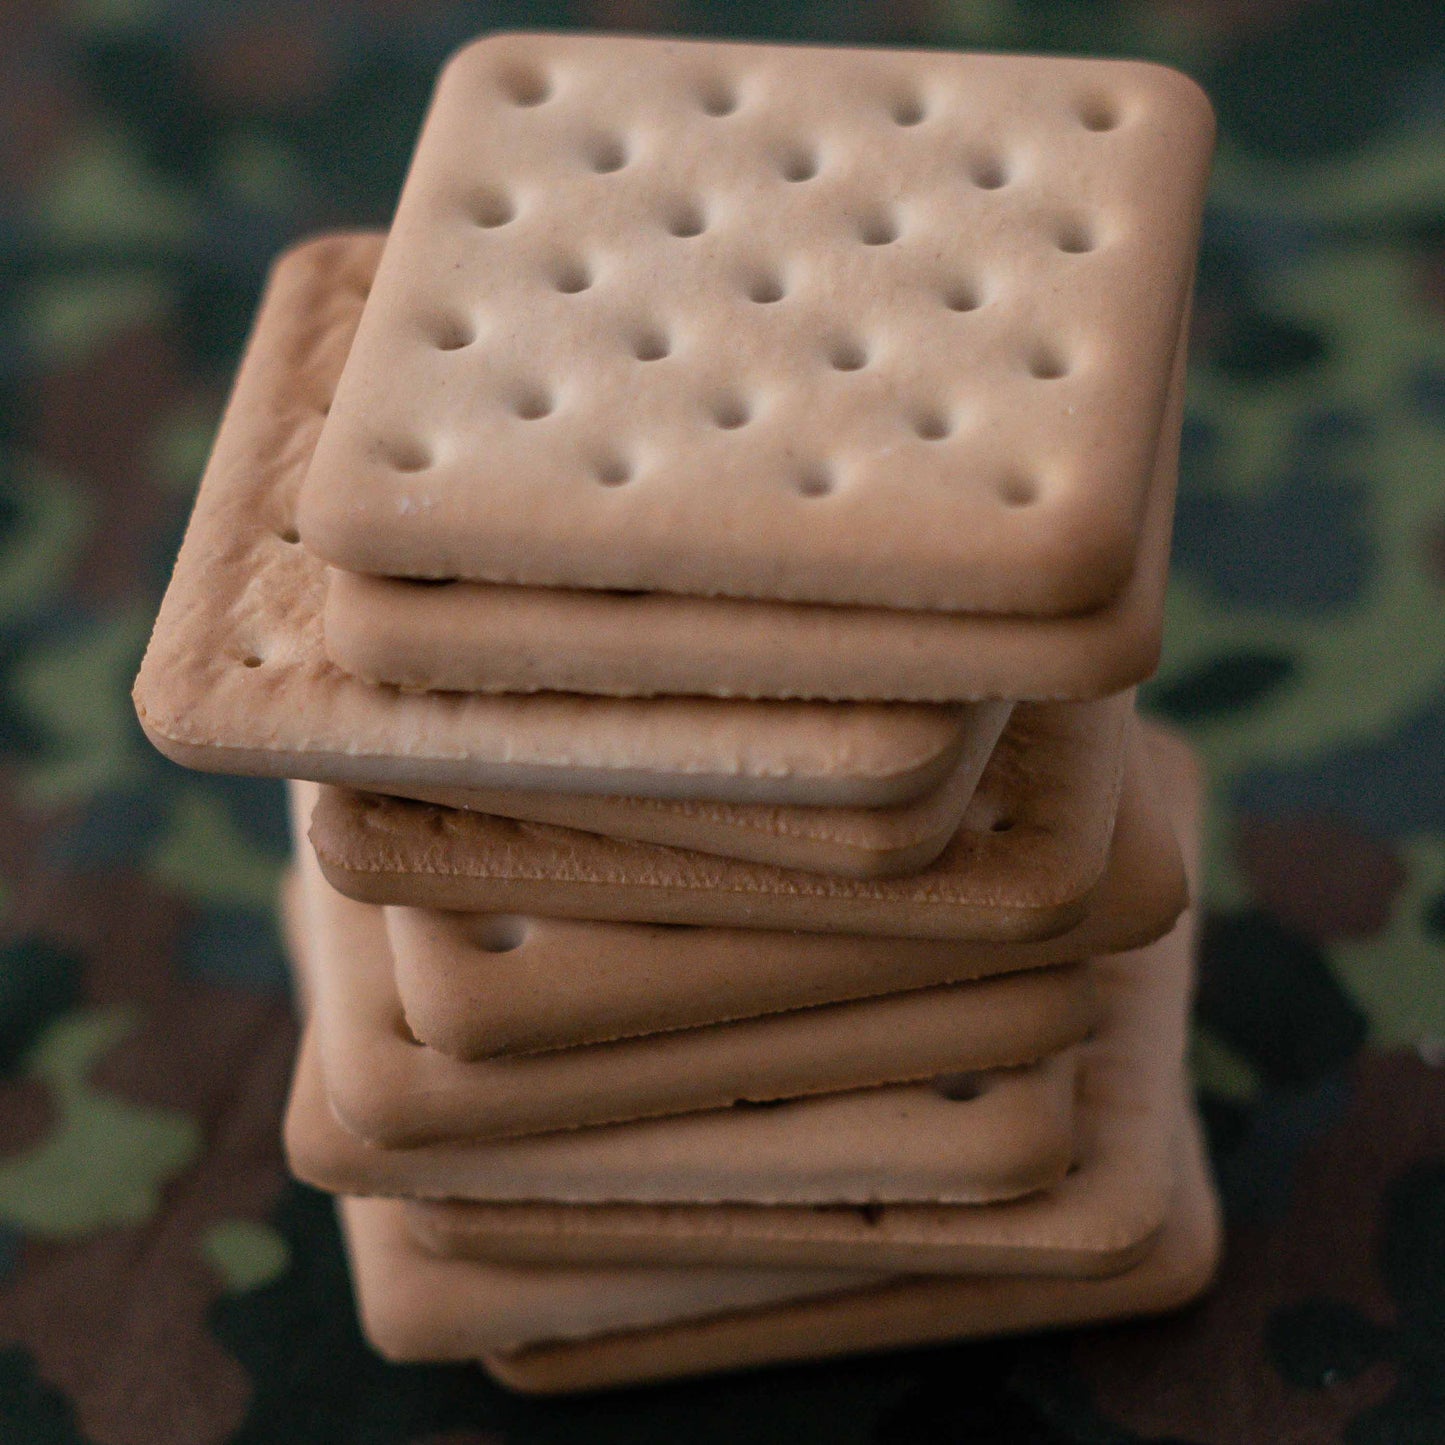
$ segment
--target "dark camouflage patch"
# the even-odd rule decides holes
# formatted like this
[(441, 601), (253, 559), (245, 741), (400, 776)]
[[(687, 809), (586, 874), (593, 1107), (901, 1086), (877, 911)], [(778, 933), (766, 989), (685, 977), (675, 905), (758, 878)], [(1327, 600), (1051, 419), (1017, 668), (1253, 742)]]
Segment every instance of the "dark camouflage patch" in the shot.
[(1341, 1073), (1365, 1041), (1368, 1024), (1362, 1012), (1341, 988), (1321, 947), (1293, 931), (1267, 913), (1252, 910), (1241, 914), (1210, 914), (1204, 922), (1196, 1016), (1232, 1046), (1267, 1084), (1286, 1087)]
[(46, 1445), (93, 1445), (75, 1427), (72, 1410), (63, 1394), (47, 1385), (36, 1376), (33, 1363), (22, 1349), (0, 1349), (0, 1423), (6, 1437)]
[(1391, 1394), (1350, 1421), (1342, 1437), (1347, 1445), (1422, 1445), (1445, 1435), (1445, 1352), (1439, 1340), (1441, 1318), (1445, 1313), (1445, 1262), (1440, 1225), (1445, 1215), (1445, 1159), (1419, 1161), (1393, 1182), (1381, 1206), (1380, 1270), (1396, 1308), (1390, 1324), (1377, 1323), (1352, 1306), (1333, 1299), (1315, 1299), (1276, 1311), (1269, 1322), (1265, 1346), (1281, 1374), (1288, 1382), (1306, 1390), (1329, 1390), (1384, 1362), (1394, 1366), (1396, 1382)]
[[(309, 1445), (314, 1442), (386, 1445), (486, 1418), (486, 1400), (496, 1393), (475, 1370), (464, 1368), (400, 1368), (385, 1366), (366, 1346), (354, 1317), (347, 1266), (330, 1199), (300, 1185), (290, 1183), (272, 1220), (288, 1247), (289, 1267), (281, 1278), (261, 1288), (220, 1300), (211, 1311), (212, 1332), (246, 1371), (254, 1386), (245, 1416), (228, 1439), (236, 1445)], [(294, 1348), (297, 1340), (308, 1342), (304, 1351)]]
[(1197, 722), (1248, 707), (1289, 683), (1296, 666), (1288, 655), (1276, 651), (1254, 650), (1213, 658), (1148, 689), (1147, 704), (1156, 713), (1178, 723)]
[[(1410, 1441), (1436, 1439), (1439, 1395), (1428, 1400), (1418, 1387), (1438, 1378), (1438, 1353), (1440, 1254), (1438, 1171), (1445, 1144), (1445, 1073), (1404, 1053), (1363, 1055), (1348, 1076), (1347, 1102), (1330, 1128), (1318, 1132), (1300, 1149), (1293, 1187), (1276, 1213), (1233, 1221), (1219, 1287), (1199, 1305), (1169, 1321), (1082, 1336), (1074, 1348), (1074, 1367), (1092, 1384), (1094, 1400), (1107, 1416), (1141, 1432), (1153, 1430), (1201, 1441)], [(1348, 1356), (1334, 1363), (1330, 1383), (1302, 1382), (1279, 1368), (1281, 1361), (1323, 1363), (1316, 1343), (1303, 1338), (1288, 1310), (1322, 1300), (1391, 1332), (1369, 1368), (1347, 1376)], [(1349, 1435), (1353, 1423), (1393, 1394), (1414, 1403), (1390, 1425), (1401, 1432)], [(1285, 1357), (1277, 1349), (1282, 1336), (1290, 1341)], [(1401, 1371), (1419, 1369), (1412, 1383)]]
[(22, 939), (0, 951), (0, 1077), (9, 1076), (49, 1022), (72, 1007), (77, 1001), (82, 963), (77, 957), (35, 938)]

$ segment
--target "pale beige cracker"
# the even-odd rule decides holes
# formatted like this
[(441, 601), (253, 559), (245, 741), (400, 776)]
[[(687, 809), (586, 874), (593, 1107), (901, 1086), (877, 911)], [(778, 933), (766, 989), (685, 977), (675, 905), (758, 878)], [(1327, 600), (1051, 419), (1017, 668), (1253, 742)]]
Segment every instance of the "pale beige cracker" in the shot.
[[(1221, 1242), (1221, 1222), (1197, 1122), (1184, 1104), (1175, 1143), (1176, 1175), (1168, 1217), (1150, 1251), (1130, 1270), (1098, 1280), (1007, 1276), (883, 1278), (820, 1272), (790, 1271), (511, 1266), (432, 1256), (408, 1238), (395, 1201), (345, 1199), (338, 1201), (364, 1330), (374, 1347), (394, 1362), (483, 1359), (491, 1373), (513, 1388), (542, 1393), (599, 1388), (761, 1365), (1091, 1323), (1177, 1308), (1199, 1293), (1214, 1275)], [(650, 1322), (667, 1316), (690, 1323), (661, 1328)]]
[(310, 831), (323, 869), (334, 887), (361, 901), (486, 912), (532, 913), (550, 917), (1008, 941), (1060, 934), (1082, 917), (1105, 872), (1128, 748), (1133, 698), (1127, 694), (1098, 703), (1020, 706), (994, 753), (963, 823), (929, 869), (904, 878), (850, 879), (784, 869), (333, 788), (324, 789)]
[(309, 548), (357, 572), (928, 609), (1063, 614), (1101, 606), (1130, 576), (1190, 282), (1214, 129), (1209, 103), (1192, 80), (1156, 65), (1101, 60), (721, 44), (574, 35), (497, 35), (467, 47), (444, 71), (405, 185), (371, 298), (303, 491), (299, 525)]
[(283, 1132), (289, 1167), (299, 1179), (331, 1193), (488, 1201), (546, 1201), (560, 1204), (835, 1205), (914, 1201), (973, 1206), (1017, 1199), (1055, 1186), (1073, 1161), (1077, 1049), (1019, 1068), (945, 1077), (933, 1083), (896, 1085), (498, 1140), (449, 1142), (391, 1149), (368, 1144), (343, 1126), (327, 1097), (314, 1020), (304, 1033)]
[(696, 695), (940, 700), (994, 696), (1051, 700), (1105, 696), (1152, 674), (1159, 655), (1183, 402), (1186, 347), (1180, 338), (1135, 572), (1116, 598), (1093, 612), (1051, 619), (789, 604), (669, 595), (453, 583), (442, 586), (330, 569), (323, 618), (328, 654), (343, 669), (370, 681), (420, 688), (495, 691), (561, 690), (614, 695)]
[[(620, 1387), (738, 1369), (1096, 1324), (1177, 1310), (1196, 1298), (1214, 1279), (1222, 1244), (1222, 1221), (1197, 1121), (1186, 1105), (1177, 1148), (1177, 1175), (1168, 1216), (1150, 1250), (1130, 1270), (1105, 1278), (939, 1277), (902, 1280), (809, 1302), (735, 1311), (709, 1320), (663, 1328), (627, 1330), (592, 1339), (565, 1341), (509, 1352), (488, 1350), (481, 1356), (488, 1371), (502, 1384), (525, 1393), (548, 1394)], [(410, 1312), (388, 1308), (389, 1300), (362, 1285), (360, 1293), (371, 1341), (391, 1359), (436, 1359), (438, 1348), (456, 1347), (456, 1358), (470, 1358), (472, 1340), (456, 1334), (443, 1342)], [(423, 1253), (408, 1256), (410, 1267), (443, 1288)], [(452, 1277), (451, 1288), (462, 1288), (461, 1276)]]
[(405, 1026), (381, 911), (334, 893), (303, 846), (303, 947), (297, 964), (308, 979), (318, 1054), (328, 1099), (344, 1127), (370, 1143), (389, 1148), (510, 1136), (847, 1090), (951, 1074), (959, 1087), (965, 1073), (1030, 1063), (1081, 1041), (1098, 1015), (1086, 966), (1074, 964), (955, 986), (599, 1045), (512, 1058), (463, 1062), (416, 1043)]
[(610, 1269), (509, 1266), (442, 1260), (425, 1254), (409, 1237), (399, 1201), (345, 1197), (337, 1201), (363, 1329), (379, 1351), (393, 1360), (475, 1359), (485, 1350), (515, 1350), (536, 1343), (566, 1341), (649, 1328), (855, 1289), (875, 1283), (878, 1276), (862, 1271), (825, 1271), (647, 1268)]
[[(920, 1273), (1015, 1273), (1099, 1276), (1124, 1270), (1144, 1257), (1166, 1214), (1170, 1175), (1168, 1142), (1182, 1082), (1197, 919), (1192, 909), (1168, 937), (1137, 952), (1099, 958), (1092, 962), (1104, 1002), (1104, 1023), (1083, 1050), (1077, 1166), (1054, 1190), (999, 1207), (888, 1206), (865, 1210), (727, 1207), (566, 1206), (551, 1204), (412, 1203), (407, 1208), (416, 1236), (435, 1252), (519, 1262), (582, 1264), (734, 1264), (752, 1267), (864, 1267)], [(1203, 801), (1199, 766), (1184, 742), (1171, 738), (1159, 750), (1192, 881), (1198, 885)]]
[(921, 871), (937, 858), (957, 829), (1013, 707), (995, 701), (970, 708), (962, 720), (964, 743), (952, 771), (936, 789), (913, 801), (889, 807), (819, 807), (759, 803), (749, 804), (654, 798), (620, 798), (518, 790), (472, 790), (408, 787), (389, 790), (406, 797), (527, 821), (550, 823), (606, 836), (687, 849), (776, 866), (855, 877), (886, 877)]
[(327, 652), (343, 669), (373, 682), (467, 691), (529, 691), (545, 688), (609, 695), (708, 695), (737, 697), (946, 700), (992, 697), (1044, 700), (1085, 700), (1125, 689), (1153, 673), (1159, 659), (1184, 395), (1186, 338), (1181, 337), (1134, 573), (1115, 598), (1094, 611), (1055, 618), (911, 611), (643, 593), (462, 583), (432, 584), (329, 569), (324, 618)]
[(1130, 755), (1106, 873), (1081, 922), (1055, 938), (1033, 943), (974, 944), (945, 940), (629, 924), (390, 907), (385, 911), (399, 994), (412, 1035), (443, 1052), (467, 1058), (559, 1048), (767, 1014), (1065, 963), (1144, 945), (1168, 931), (1186, 904), (1185, 880), (1165, 801), (1137, 746)]
[(608, 695), (694, 695), (939, 700), (996, 696), (1040, 700), (1077, 700), (1117, 692), (1152, 674), (1159, 658), (1184, 398), (1188, 332), (1179, 339), (1135, 570), (1117, 596), (1091, 612), (1055, 618), (795, 604), (663, 594), (461, 583), (433, 584), (330, 569), (323, 618), (328, 655), (345, 670), (374, 682), (472, 691), (527, 691), (550, 688)]
[(134, 691), (139, 718), (154, 744), (179, 763), (210, 770), (310, 778), (379, 788), (407, 785), (504, 788), (855, 806), (891, 806), (932, 792), (952, 772), (967, 739), (966, 710), (925, 705), (756, 702), (690, 698), (626, 700), (551, 693), (496, 697), (414, 694), (370, 686), (338, 670), (325, 656), (320, 622), (325, 568), (295, 541), (294, 504), (334, 378), (362, 305), (365, 280), (378, 243), (374, 237), (332, 236), (288, 252), (275, 266)]

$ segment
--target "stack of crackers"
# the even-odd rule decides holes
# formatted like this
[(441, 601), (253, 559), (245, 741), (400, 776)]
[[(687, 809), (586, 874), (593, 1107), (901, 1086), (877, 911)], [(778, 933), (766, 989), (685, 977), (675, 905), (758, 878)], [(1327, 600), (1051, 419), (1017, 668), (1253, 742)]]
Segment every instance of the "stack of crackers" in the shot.
[(285, 1131), (294, 1172), (338, 1196), (366, 1331), (392, 1359), (475, 1359), (519, 1389), (562, 1390), (1155, 1312), (1188, 1300), (1212, 1274), (1219, 1223), (1184, 1076), (1201, 778), (1186, 745), (1136, 719), (1132, 688), (1157, 662), (1178, 450), (1188, 302), (1213, 127), (1207, 101), (1179, 74), (1135, 63), (552, 36), (498, 36), (468, 47), (445, 69), (389, 234), (327, 235), (276, 263), (139, 679), (136, 706), (155, 745), (190, 767), (292, 778), (296, 852), (283, 909), (307, 1021)]

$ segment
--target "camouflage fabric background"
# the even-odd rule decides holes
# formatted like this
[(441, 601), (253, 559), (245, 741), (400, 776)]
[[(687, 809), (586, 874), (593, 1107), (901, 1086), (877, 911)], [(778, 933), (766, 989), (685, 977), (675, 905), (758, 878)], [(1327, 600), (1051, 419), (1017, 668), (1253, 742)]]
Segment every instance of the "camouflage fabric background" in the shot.
[[(424, 1445), (674, 1439), (1114, 1445), (1148, 1442), (1418, 1445), (1445, 1440), (1445, 416), (1445, 7), (1436, 0), (732, 0), (440, 4), (156, 0), (0, 0), (0, 1095), (0, 1439), (73, 1445), (204, 1445), (222, 1441)], [(1166, 1323), (905, 1355), (566, 1403), (515, 1400), (469, 1369), (390, 1369), (361, 1345), (328, 1203), (284, 1179), (276, 1127), (294, 1040), (271, 904), (285, 839), (278, 786), (184, 774), (147, 750), (127, 696), (268, 257), (297, 234), (387, 217), (436, 66), (453, 45), (488, 27), (547, 24), (1114, 53), (1166, 58), (1202, 79), (1221, 111), (1222, 144), (1205, 236), (1166, 664), (1149, 702), (1191, 731), (1213, 770), (1209, 921), (1195, 1060), (1231, 1226), (1221, 1288), (1201, 1307)]]

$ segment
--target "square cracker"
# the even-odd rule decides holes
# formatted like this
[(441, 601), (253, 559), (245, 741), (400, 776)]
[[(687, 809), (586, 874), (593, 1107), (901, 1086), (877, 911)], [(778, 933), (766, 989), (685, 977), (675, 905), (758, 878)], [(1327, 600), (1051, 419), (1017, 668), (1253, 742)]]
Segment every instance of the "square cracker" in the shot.
[[(1167, 1312), (1185, 1305), (1206, 1289), (1216, 1272), (1222, 1241), (1222, 1223), (1197, 1120), (1186, 1104), (1181, 1111), (1174, 1190), (1167, 1219), (1150, 1249), (1132, 1269), (1105, 1278), (949, 1277), (907, 1279), (807, 1302), (738, 1311), (689, 1324), (622, 1331), (597, 1338), (562, 1341), (509, 1352), (485, 1350), (481, 1361), (498, 1382), (525, 1393), (547, 1394), (620, 1387), (729, 1370), (1077, 1326)], [(392, 1359), (391, 1312), (361, 1279), (358, 1288), (372, 1341)], [(406, 1343), (436, 1349), (435, 1335), (409, 1338)], [(415, 1253), (412, 1266), (426, 1277), (440, 1279)], [(455, 1336), (446, 1344), (466, 1348)]]
[(569, 35), (499, 35), (468, 46), (443, 72), (405, 184), (371, 298), (303, 491), (299, 522), (308, 546), (349, 571), (941, 610), (1060, 614), (1101, 606), (1130, 576), (1192, 271), (1214, 127), (1207, 98), (1182, 74), (1141, 62), (745, 45)]
[(367, 1143), (342, 1125), (326, 1091), (317, 1026), (313, 1018), (304, 1033), (283, 1131), (289, 1169), (300, 1180), (332, 1193), (428, 1199), (549, 1202), (577, 1204), (866, 1206), (905, 1201), (975, 1206), (1019, 1198), (1057, 1185), (1073, 1159), (1078, 1050), (1070, 1049), (1020, 1068), (951, 1076), (934, 1083), (889, 1085), (749, 1107), (733, 1107), (503, 1139), (455, 1139), (394, 1149)]
[(329, 569), (323, 623), (328, 654), (344, 670), (370, 681), (404, 686), (491, 692), (552, 688), (598, 694), (947, 700), (1000, 696), (1017, 699), (1068, 700), (1102, 696), (1133, 685), (1153, 672), (1159, 656), (1183, 409), (1187, 335), (1180, 335), (1134, 572), (1117, 595), (1097, 610), (1058, 618), (949, 613), (457, 582), (440, 585)]
[(334, 374), (363, 301), (372, 239), (330, 236), (282, 256), (272, 274), (135, 688), (136, 711), (151, 741), (176, 762), (208, 770), (308, 778), (382, 788), (406, 784), (860, 806), (891, 805), (923, 796), (952, 772), (970, 736), (969, 710), (924, 705), (757, 702), (686, 698), (609, 700), (554, 693), (497, 697), (415, 694), (371, 686), (341, 672), (325, 656), (320, 622), (325, 568), (295, 541), (294, 502), (328, 396), (316, 378)]
[(605, 1044), (504, 1059), (462, 1061), (418, 1045), (406, 1030), (381, 910), (343, 898), (326, 884), (302, 840), (300, 918), (291, 929), (301, 946), (297, 967), (307, 975), (320, 1066), (330, 1104), (345, 1127), (368, 1142), (389, 1148), (520, 1135), (916, 1080), (960, 1074), (1030, 1063), (1081, 1041), (1098, 1015), (1086, 966), (1064, 965), (943, 988)]
[(993, 702), (970, 707), (962, 718), (963, 744), (953, 769), (934, 789), (913, 800), (888, 807), (835, 807), (567, 794), (533, 790), (399, 787), (386, 790), (428, 802), (527, 821), (548, 823), (612, 837), (693, 850), (758, 863), (852, 877), (887, 877), (919, 871), (936, 859), (956, 831), (1012, 710), (1011, 703)]
[(336, 888), (360, 901), (465, 910), (610, 920), (1010, 941), (1059, 934), (1082, 917), (1105, 872), (1128, 746), (1133, 697), (1124, 695), (1102, 703), (1020, 706), (990, 760), (973, 802), (949, 845), (928, 869), (904, 878), (852, 879), (789, 870), (333, 788), (324, 789), (310, 829), (323, 870)]
[[(553, 1049), (816, 1006), (1078, 960), (1148, 944), (1172, 927), (1186, 901), (1186, 884), (1166, 805), (1138, 744), (1131, 751), (1105, 878), (1078, 925), (1050, 939), (1031, 943), (968, 943), (949, 940), (648, 925), (395, 908), (385, 910), (398, 992), (412, 1035), (443, 1052), (469, 1058)], [(1168, 747), (1156, 729), (1142, 730), (1155, 750)]]
[(376, 683), (487, 692), (553, 688), (605, 695), (712, 695), (728, 697), (949, 700), (1002, 696), (1016, 699), (1073, 700), (1102, 696), (1131, 686), (1155, 671), (1160, 650), (1184, 396), (1186, 337), (1180, 338), (1134, 573), (1115, 597), (1094, 611), (1061, 617), (941, 612), (459, 582), (442, 585), (329, 569), (324, 615), (327, 652), (342, 669)]
[[(962, 1208), (890, 1206), (869, 1210), (744, 1207), (567, 1206), (552, 1204), (409, 1203), (412, 1229), (435, 1252), (531, 1263), (685, 1264), (871, 1268), (919, 1273), (1014, 1273), (1103, 1276), (1142, 1260), (1165, 1217), (1170, 1189), (1169, 1142), (1182, 1082), (1197, 921), (1192, 909), (1167, 938), (1137, 952), (1096, 959), (1093, 965), (1105, 1003), (1104, 1023), (1083, 1050), (1076, 1167), (1053, 1191), (1003, 1205)], [(1170, 791), (1192, 881), (1197, 889), (1202, 840), (1202, 779), (1187, 745), (1175, 743), (1170, 749)]]

